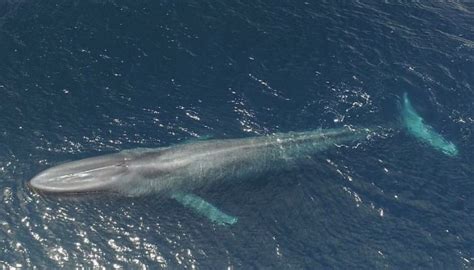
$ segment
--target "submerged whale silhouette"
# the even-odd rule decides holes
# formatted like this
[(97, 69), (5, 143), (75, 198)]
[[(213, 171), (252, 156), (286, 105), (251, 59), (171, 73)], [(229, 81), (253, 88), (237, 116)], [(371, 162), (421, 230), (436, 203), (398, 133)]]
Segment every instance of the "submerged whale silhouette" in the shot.
[[(51, 194), (74, 194), (104, 192), (128, 196), (137, 196), (158, 192), (170, 196), (185, 206), (189, 207), (219, 224), (234, 224), (238, 219), (223, 212), (208, 202), (192, 193), (195, 189), (224, 180), (249, 178), (259, 174), (291, 166), (297, 160), (339, 144), (366, 139), (383, 128), (346, 128), (299, 132), (281, 133), (265, 136), (235, 139), (212, 140), (200, 141), (153, 149), (136, 149), (70, 162), (50, 168), (40, 173), (30, 180), (29, 186), (40, 193)], [(456, 147), (436, 133), (431, 127), (427, 126), (413, 108), (405, 94), (401, 110), (401, 118), (408, 132), (437, 149), (451, 156), (457, 154)]]

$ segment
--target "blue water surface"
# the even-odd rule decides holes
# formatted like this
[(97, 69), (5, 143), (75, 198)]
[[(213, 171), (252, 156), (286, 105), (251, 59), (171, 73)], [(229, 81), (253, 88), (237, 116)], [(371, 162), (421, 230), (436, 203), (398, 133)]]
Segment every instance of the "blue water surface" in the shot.
[[(70, 268), (271, 269), (472, 269), (474, 257), (474, 96), (474, 4), (469, 1), (206, 1), (102, 1), (98, 0), (66, 1), (21, 0), (0, 2), (0, 267)], [(346, 126), (390, 126), (394, 131), (363, 143), (334, 149), (305, 159), (296, 168), (240, 181), (230, 181), (199, 192), (201, 196), (240, 220), (233, 226), (219, 226), (170, 199), (152, 195), (138, 198), (54, 198), (36, 194), (25, 185), (34, 175), (47, 168), (68, 161), (138, 147), (162, 147), (198, 138), (235, 138), (283, 132)], [(406, 91), (416, 109), (433, 128), (458, 147), (459, 155), (452, 158), (418, 141), (398, 127), (398, 101)]]

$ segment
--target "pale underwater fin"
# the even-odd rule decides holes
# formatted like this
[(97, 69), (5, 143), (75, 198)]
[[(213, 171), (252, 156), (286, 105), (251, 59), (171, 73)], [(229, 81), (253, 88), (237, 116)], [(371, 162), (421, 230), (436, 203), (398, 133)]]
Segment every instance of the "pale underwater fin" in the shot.
[(238, 219), (223, 212), (216, 207), (211, 204), (198, 196), (193, 194), (182, 193), (174, 193), (170, 196), (183, 205), (190, 208), (194, 209), (198, 213), (206, 217), (212, 221), (220, 225), (232, 225), (236, 223)]
[(404, 93), (401, 108), (401, 117), (402, 123), (409, 133), (421, 141), (426, 143), (431, 146), (435, 149), (442, 152), (447, 155), (451, 156), (455, 156), (458, 154), (458, 150), (455, 144), (445, 139), (442, 135), (437, 132), (429, 125), (425, 123), (423, 119), (416, 111), (412, 105), (408, 97), (407, 93)]

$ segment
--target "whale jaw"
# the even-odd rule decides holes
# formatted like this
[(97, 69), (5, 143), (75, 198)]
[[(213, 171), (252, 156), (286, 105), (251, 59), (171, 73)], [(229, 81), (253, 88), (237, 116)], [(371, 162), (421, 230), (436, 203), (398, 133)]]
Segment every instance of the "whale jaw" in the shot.
[(70, 193), (72, 194), (102, 192), (109, 190), (117, 180), (124, 177), (127, 173), (127, 168), (126, 159), (120, 153), (84, 159), (56, 166), (41, 172), (29, 181), (28, 186), (34, 190), (43, 193), (58, 193), (65, 194)]

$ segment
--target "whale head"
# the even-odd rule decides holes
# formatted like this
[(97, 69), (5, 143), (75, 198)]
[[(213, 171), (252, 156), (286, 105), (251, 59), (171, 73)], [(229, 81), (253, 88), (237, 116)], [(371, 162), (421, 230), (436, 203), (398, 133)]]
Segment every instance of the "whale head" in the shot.
[(116, 153), (97, 157), (88, 158), (59, 165), (48, 169), (40, 173), (30, 180), (28, 184), (30, 188), (40, 193), (58, 193), (65, 194), (69, 193), (74, 194), (83, 193), (106, 192), (110, 191), (113, 186), (127, 176), (128, 170), (128, 160), (126, 156), (120, 153)]

